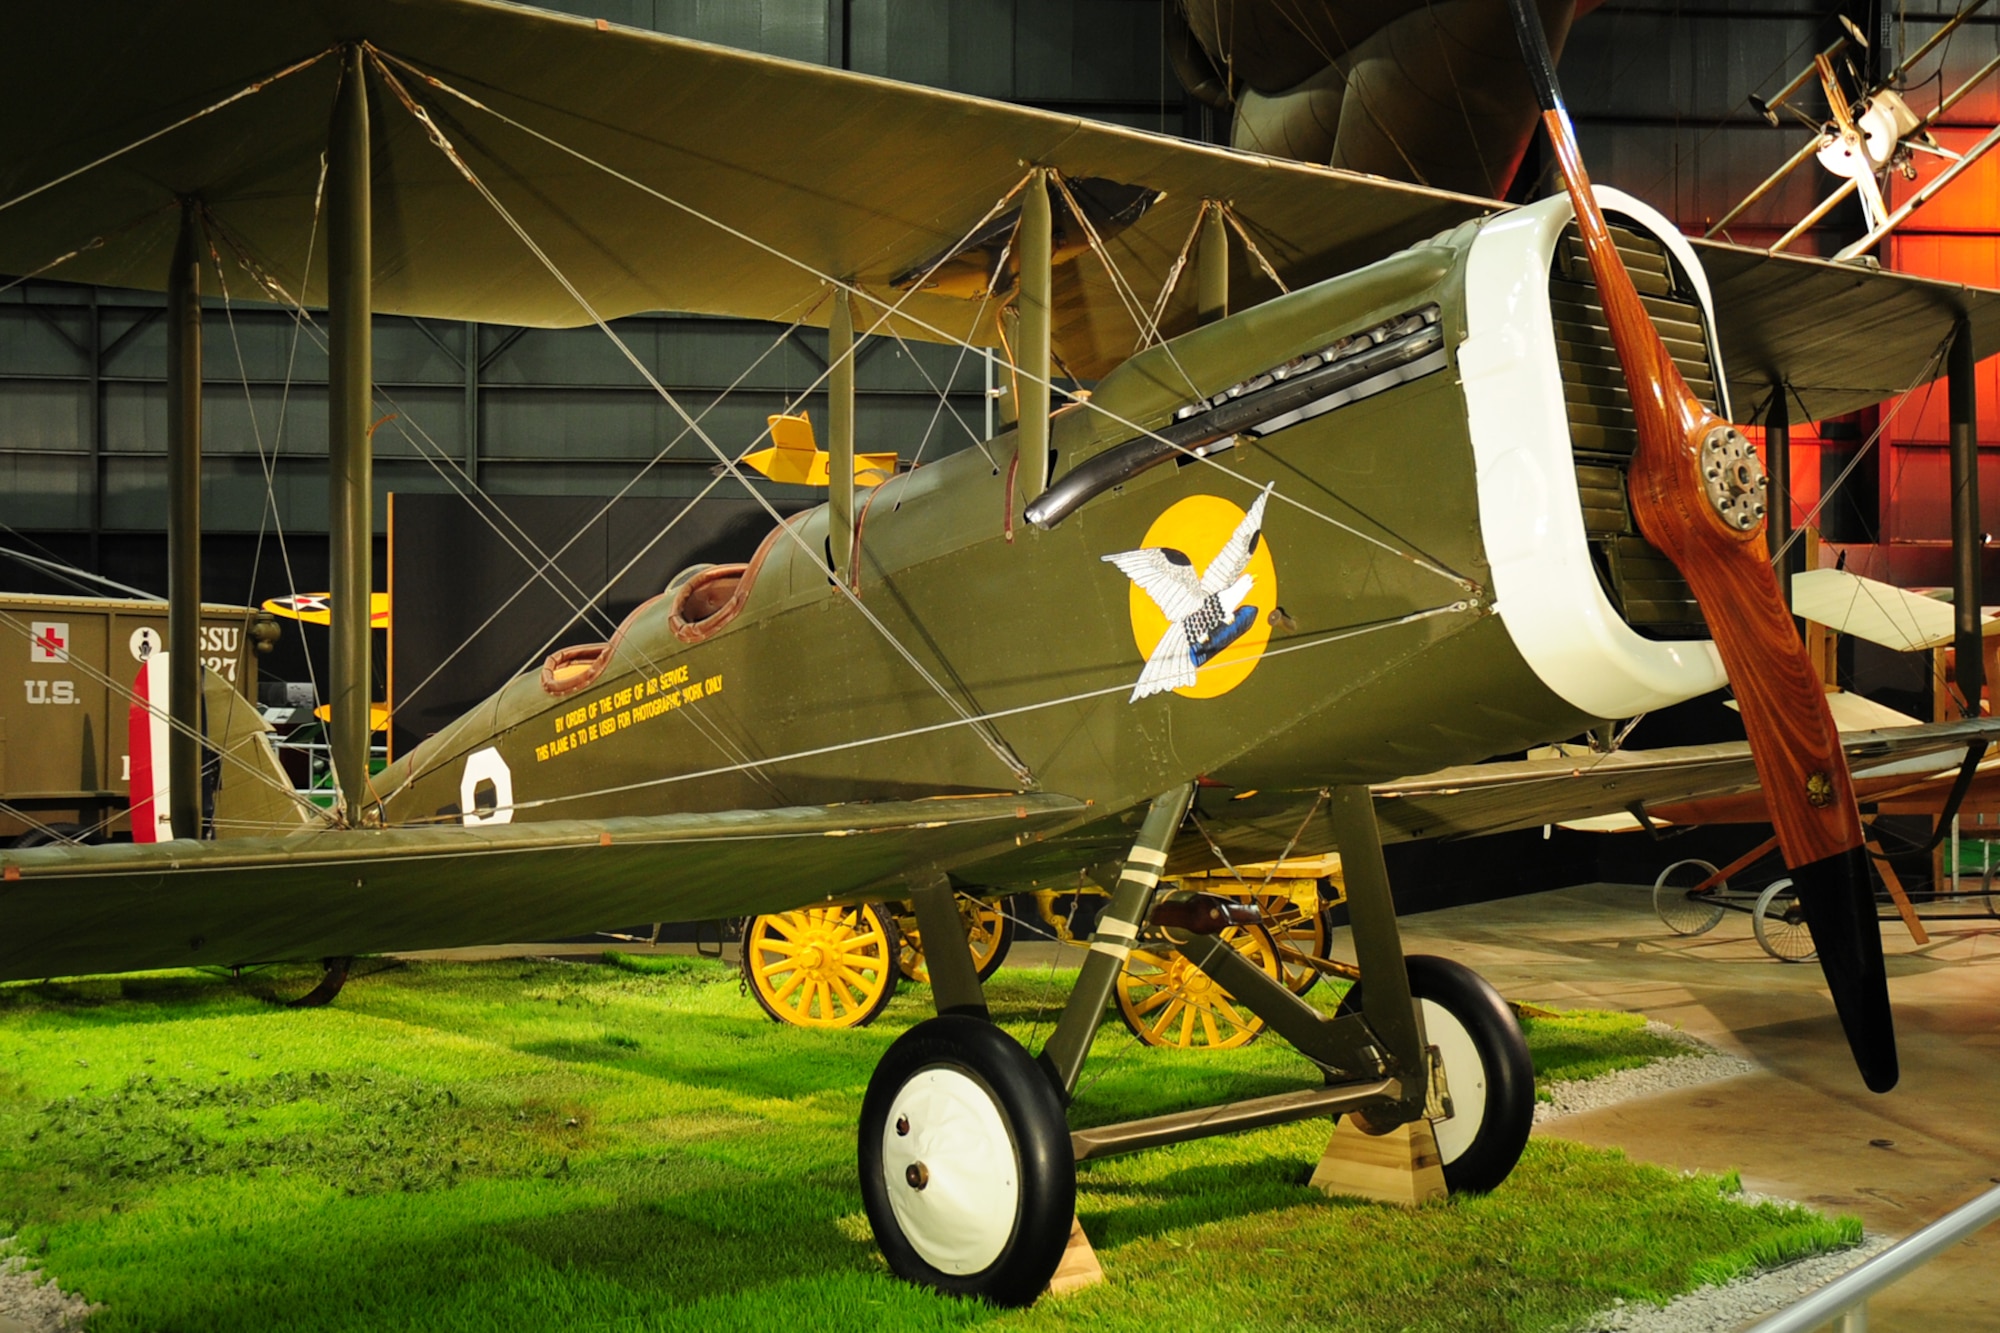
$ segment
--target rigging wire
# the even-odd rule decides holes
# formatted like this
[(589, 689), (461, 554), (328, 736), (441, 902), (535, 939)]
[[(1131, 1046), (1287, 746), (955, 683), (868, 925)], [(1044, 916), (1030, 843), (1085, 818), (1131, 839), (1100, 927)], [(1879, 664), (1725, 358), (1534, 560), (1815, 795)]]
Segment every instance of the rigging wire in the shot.
[[(1430, 183), (1384, 120), (1370, 103), (1364, 85), (1358, 85), (1349, 70), (1341, 72), (1343, 99), (1351, 92), (1365, 114), (1375, 127), (1389, 142), (1410, 172), (1417, 184), (1430, 188)], [(1272, 7), (1304, 37), (1329, 66), (1338, 66), (1339, 58), (1311, 29), (1310, 23), (1281, 3), (1274, 3)], [(1329, 5), (1322, 12), (1333, 29), (1335, 37), (1343, 46), (1343, 54), (1350, 54), (1354, 46), (1346, 40), (1332, 9)]]
[[(1218, 200), (1204, 199), (1196, 212), (1193, 222), (1180, 250), (1164, 277), (1159, 295), (1150, 312), (1149, 329), (1157, 339), (1159, 326), (1171, 297), (1176, 287), (1210, 210), (1219, 206)], [(1142, 329), (1142, 341), (1135, 346), (1134, 355), (1146, 349), (1149, 344), (1143, 341), (1146, 331)]]
[[(106, 244), (107, 236), (95, 236), (85, 243), (43, 264), (0, 285), (1, 295), (36, 278), (83, 254), (100, 248)], [(128, 227), (135, 225), (137, 221), (153, 217), (165, 209), (161, 208), (144, 215), (133, 223), (127, 223)]]
[(1111, 254), (1094, 224), (1072, 192), (1061, 171), (1050, 170), (1048, 175), (1083, 228), (1091, 248), (1110, 276), (1114, 293), (1133, 322), (1141, 340), (1151, 335), (1158, 342), (1168, 360), (1195, 397), (1202, 397), (1200, 389), (1179, 359), (1170, 343), (1157, 337), (1157, 328), (1148, 328), (1143, 304)]
[(1446, 43), (1444, 25), (1438, 17), (1433, 0), (1425, 0), (1425, 8), (1436, 42), (1438, 59), (1443, 64), (1472, 149), (1478, 160), (1481, 174), (1486, 183), (1486, 195), (1496, 197), (1501, 195), (1501, 184), (1497, 182), (1463, 97), (1463, 90)]
[(1825, 506), (1866, 456), (1901, 411), (1919, 385), (1936, 378), (1936, 370), (1947, 353), (1953, 334), (1947, 333), (1891, 410), (1880, 422), (1852, 459), (1823, 492), (1805, 518), (1770, 557), (1770, 563), (1774, 565), (1787, 554), (1803, 533), (1814, 525)]
[[(647, 554), (677, 527), (681, 520), (724, 479), (725, 473), (715, 476), (588, 600), (595, 606)], [(409, 703), (508, 609), (535, 584), (532, 576), (511, 594), (418, 684), (397, 701), (398, 708)], [(689, 434), (685, 429), (665, 445), (568, 540), (547, 559), (551, 563), (559, 559), (578, 540), (675, 448)], [(696, 419), (704, 419), (771, 356), (812, 312), (808, 311), (780, 334)], [(524, 669), (541, 660), (583, 617), (576, 612), (525, 662)], [(768, 426), (742, 451), (746, 454), (770, 435)]]
[[(59, 560), (34, 556), (10, 548), (0, 547), (0, 556), (26, 563), (90, 596), (102, 596), (101, 592), (81, 580), (87, 579), (137, 598), (149, 601), (161, 600), (157, 595), (128, 585)], [(0, 524), (6, 531), (24, 539), (25, 535), (4, 524)]]
[[(392, 396), (377, 387), (377, 395), (389, 406), (399, 409), (395, 416), (398, 431), (409, 440), (420, 456), (425, 456), (434, 468), (457, 490), (456, 484), (450, 476), (443, 471), (436, 462), (428, 457), (424, 452), (423, 444), (428, 443), (438, 456), (445, 457), (457, 467), (455, 460), (450, 460), (441, 447), (431, 438), (421, 422), (409, 414), (400, 411), (400, 406)], [(292, 307), (295, 313), (295, 317), (303, 324), (323, 349), (325, 345), (325, 340), (311, 314), (305, 310), (301, 301), (285, 290), (282, 283), (271, 277), (244, 254), (243, 263), (266, 285), (267, 289), (272, 291), (286, 304)], [(694, 725), (724, 752), (725, 757), (743, 761), (743, 766), (755, 770), (759, 767), (754, 761), (750, 761), (743, 751), (718, 732), (711, 732), (712, 724), (697, 718)], [(446, 746), (440, 745), (436, 756), (431, 766), (421, 769), (413, 769), (398, 786), (385, 795), (379, 798), (379, 802), (384, 802), (400, 792), (419, 777), (433, 771), (439, 766), (460, 756)], [(583, 611), (578, 611), (576, 603), (564, 595), (561, 589), (555, 588), (551, 585), (552, 589), (569, 601), (573, 611), (577, 611), (578, 616), (583, 615), (586, 611), (595, 609), (594, 604), (597, 599), (595, 595), (586, 598), (587, 604)], [(823, 372), (810, 386), (799, 395), (799, 400), (814, 392), (830, 373), (830, 367), (827, 372)], [(512, 547), (512, 543), (504, 532), (500, 531), (489, 516), (487, 520), (489, 526), (493, 526), (497, 534)], [(1011, 193), (997, 202), (989, 212), (989, 217), (999, 211), (1004, 205), (1007, 198), (1011, 198)], [(412, 425), (423, 437), (422, 443), (409, 436), (409, 429)], [(771, 787), (769, 779), (761, 773), (756, 773), (757, 779), (769, 788)], [(481, 495), (484, 499), (484, 493), (479, 491), (475, 483), (471, 483), (469, 477), (466, 482), (472, 487), (473, 493)], [(641, 654), (649, 665), (657, 667), (657, 663), (652, 661), (649, 655)], [(515, 547), (515, 553), (526, 563), (532, 563)], [(682, 434), (676, 437), (676, 442), (685, 437), (689, 430), (684, 428)], [(982, 219), (973, 229), (975, 233), (979, 227), (984, 226), (986, 219)], [(532, 586), (532, 580), (520, 591), (525, 591), (526, 586)], [(577, 593), (582, 594), (582, 588), (576, 587)], [(535, 553), (542, 554), (538, 546)], [(575, 616), (569, 624), (575, 624)], [(760, 435), (757, 440), (761, 441), (764, 435)], [(811, 312), (810, 308), (807, 312), (808, 317)], [(706, 488), (702, 494), (708, 493)], [(542, 568), (547, 569), (546, 563)], [(665, 536), (664, 531), (660, 536)], [(710, 404), (711, 410), (714, 404)], [(551, 559), (548, 563), (554, 563)], [(567, 631), (567, 625), (563, 632)], [(655, 541), (660, 539), (656, 536)], [(626, 354), (630, 355), (628, 349)], [(629, 570), (630, 561), (627, 566)], [(714, 447), (711, 441), (711, 448)], [(460, 494), (465, 495), (461, 490)], [(695, 433), (700, 433), (697, 429)], [(669, 529), (673, 525), (669, 524)]]
[[(536, 571), (543, 582), (574, 611), (597, 614), (607, 630), (613, 628), (597, 609), (581, 602), (584, 590), (550, 560), (540, 546), (465, 473), (462, 465), (387, 391), (374, 384), (373, 393), (378, 405), (393, 408), (376, 426), (390, 420), (414, 453), (440, 476), (454, 493), (464, 500), (525, 565), (536, 566), (521, 549), (522, 543), (545, 561)], [(244, 265), (275, 299), (288, 307), (322, 351), (327, 350), (327, 339), (301, 301), (250, 257), (246, 247), (224, 228), (221, 233)], [(551, 567), (571, 586), (568, 593), (546, 574)], [(519, 543), (501, 527), (498, 518), (505, 518), (520, 539)], [(473, 495), (489, 503), (483, 506), (472, 501)], [(413, 425), (421, 438), (409, 434)]]
[[(915, 282), (893, 307), (854, 283), (837, 278), (688, 203), (667, 194), (528, 125), (394, 55), (364, 43), (376, 60), (396, 64), (427, 84), (550, 147), (795, 268), (890, 313), (948, 343), (969, 343), (969, 338), (946, 331), (901, 308), (922, 285)], [(1056, 383), (1053, 377), (1010, 365), (1010, 372), (1048, 385), (1053, 393), (1088, 405), (1091, 410), (1140, 435), (1159, 442), (1191, 462), (1216, 469), (1254, 491), (1262, 487), (1212, 456), (1181, 445)], [(1469, 591), (1477, 590), (1475, 582), (1423, 554), (1412, 554), (1341, 521), (1281, 491), (1273, 490), (1273, 498)], [(1025, 175), (1007, 195), (1008, 200), (1028, 182)], [(1376, 521), (1355, 508), (1364, 519)]]
[[(215, 745), (196, 727), (168, 715), (157, 704), (139, 700), (134, 687), (124, 685), (80, 657), (72, 656), (69, 664), (95, 683), (104, 687), (120, 700), (145, 707), (164, 719), (170, 729), (194, 738), (198, 743), (224, 760), (233, 762), (254, 778), (277, 791), (316, 817), (323, 813), (287, 784), (282, 784), (244, 759)], [(7, 611), (0, 609), (0, 624), (17, 631), (32, 643), (35, 637), (30, 626), (24, 624)]]
[[(727, 452), (721, 449), (550, 258), (463, 159), (424, 108), (413, 99), (393, 72), (377, 57), (376, 67), (398, 99), (426, 131), (432, 142), (462, 176), (479, 193), (615, 347), (767, 513), (816, 564), (819, 559), (756, 487), (747, 480)], [(849, 588), (844, 578), (836, 577), (832, 584), (920, 678), (965, 722), (972, 725), (974, 717)], [(1021, 783), (1033, 786), (1032, 773), (991, 728), (975, 727), (982, 740)]]
[(1219, 205), (1225, 219), (1237, 233), (1247, 250), (1266, 276), (1279, 290), (1281, 294), (1290, 294), (1291, 290), (1258, 246), (1235, 209), (1227, 204)]
[(0, 203), (0, 213), (117, 159), (183, 127), (255, 94), (283, 79), (307, 69), (343, 48), (336, 45), (256, 80), (235, 92), (176, 121), (44, 183)]
[[(275, 488), (276, 456), (281, 453), (296, 365), (301, 326), (294, 319), (288, 350), (285, 377), (278, 407), (278, 419), (270, 451), (266, 451), (223, 262), (212, 238), (208, 246), (216, 271), (226, 317), (264, 483), (264, 502), (245, 603), (255, 605), (256, 580), (260, 569), (266, 522), (274, 526), (289, 593), (296, 605), (299, 594)], [(316, 244), (327, 170), (327, 159), (323, 153), (312, 224), (309, 231), (304, 272), (308, 271)], [(319, 700), (320, 692), (312, 653), (301, 648), (314, 701)], [(210, 239), (219, 234), (213, 226), (205, 229)], [(202, 213), (212, 224), (213, 218), (204, 205)]]
[[(1053, 698), (984, 712), (971, 719), (953, 719), (787, 753), (761, 762), (774, 766), (972, 726), (1130, 692), (1130, 681)], [(1484, 609), (1474, 601), (1461, 600), (1394, 617), (1325, 632), (1312, 638), (1265, 650), (1266, 659), (1339, 643), (1453, 614), (1480, 614)], [(741, 765), (678, 774), (514, 803), (509, 809), (516, 811), (641, 790), (657, 788), (738, 771)], [(1218, 668), (1211, 662), (1195, 669), (1199, 672)], [(431, 822), (420, 818), (410, 823)]]

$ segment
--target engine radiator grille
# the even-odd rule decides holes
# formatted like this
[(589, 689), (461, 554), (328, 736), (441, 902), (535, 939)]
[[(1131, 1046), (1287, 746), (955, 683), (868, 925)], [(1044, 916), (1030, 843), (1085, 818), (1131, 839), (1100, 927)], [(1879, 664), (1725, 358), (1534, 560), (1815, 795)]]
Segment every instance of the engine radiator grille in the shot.
[[(1627, 474), (1638, 439), (1630, 399), (1579, 235), (1573, 223), (1565, 232), (1551, 267), (1550, 291), (1557, 347), (1587, 537), (1599, 578), (1609, 599), (1636, 632), (1655, 639), (1701, 639), (1709, 634), (1691, 591), (1670, 562), (1638, 532), (1628, 501)], [(1694, 393), (1712, 409), (1717, 407), (1716, 389), (1698, 302), (1656, 237), (1614, 225), (1611, 231), (1643, 301), (1669, 351)]]

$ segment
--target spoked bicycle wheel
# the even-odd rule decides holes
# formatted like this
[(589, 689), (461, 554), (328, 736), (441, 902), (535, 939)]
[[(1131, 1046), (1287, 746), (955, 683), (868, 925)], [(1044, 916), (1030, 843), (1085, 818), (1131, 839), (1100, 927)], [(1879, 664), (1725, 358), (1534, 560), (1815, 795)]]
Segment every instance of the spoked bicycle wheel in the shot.
[(1653, 890), (1653, 902), (1657, 913), (1670, 929), (1683, 936), (1697, 936), (1711, 929), (1722, 919), (1724, 909), (1714, 897), (1727, 890), (1727, 880), (1720, 881), (1701, 894), (1693, 893), (1694, 888), (1716, 873), (1717, 868), (1706, 860), (1686, 859), (1667, 866), (1656, 880)]
[(1816, 949), (1792, 880), (1783, 878), (1774, 882), (1759, 895), (1753, 913), (1753, 930), (1758, 943), (1773, 957), (1788, 963), (1798, 963), (1813, 960)]

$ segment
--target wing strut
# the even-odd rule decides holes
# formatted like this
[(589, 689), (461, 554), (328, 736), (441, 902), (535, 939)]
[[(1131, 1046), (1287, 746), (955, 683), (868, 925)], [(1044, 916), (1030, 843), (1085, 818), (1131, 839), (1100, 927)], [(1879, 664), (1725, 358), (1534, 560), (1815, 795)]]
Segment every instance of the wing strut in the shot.
[(369, 797), (370, 688), (372, 583), (372, 441), (369, 427), (372, 399), (372, 209), (370, 132), (362, 47), (357, 42), (343, 53), (343, 72), (333, 114), (327, 173), (329, 357), (329, 560), (331, 575), (329, 705), (328, 730), (341, 822), (358, 828)]
[(183, 840), (203, 837), (201, 763), (201, 605), (200, 516), (203, 397), (202, 310), (200, 296), (203, 232), (198, 200), (183, 199), (178, 237), (168, 276), (168, 549), (167, 715), (171, 721), (165, 755), (154, 756), (154, 763), (165, 762), (169, 781), (169, 817), (173, 837)]
[(1048, 461), (1052, 332), (1052, 222), (1047, 169), (1037, 169), (1024, 189), (1020, 239), (1019, 339), (1016, 351), (1017, 363), (1025, 373), (1018, 376), (1019, 416), (1017, 455), (1021, 463), (1020, 484), (1023, 500), (1031, 501), (1047, 489), (1050, 474)]
[(829, 555), (834, 579), (845, 581), (860, 571), (851, 569), (854, 538), (855, 375), (856, 353), (851, 302), (846, 288), (836, 289), (828, 327), (828, 393), (829, 397), (828, 512)]

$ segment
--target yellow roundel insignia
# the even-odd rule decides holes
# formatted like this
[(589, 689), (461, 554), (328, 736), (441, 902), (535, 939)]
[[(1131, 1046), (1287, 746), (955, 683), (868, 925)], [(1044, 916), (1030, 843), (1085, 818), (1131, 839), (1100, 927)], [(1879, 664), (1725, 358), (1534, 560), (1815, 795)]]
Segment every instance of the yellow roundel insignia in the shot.
[[(1201, 604), (1190, 610), (1169, 595), (1167, 604), (1185, 613), (1170, 621), (1154, 580), (1134, 576), (1129, 589), (1129, 608), (1135, 643), (1152, 677), (1158, 672), (1176, 693), (1189, 698), (1213, 698), (1229, 692), (1249, 677), (1265, 651), (1270, 635), (1270, 613), (1278, 604), (1275, 565), (1261, 529), (1264, 501), (1261, 496), (1250, 513), (1223, 498), (1198, 494), (1179, 501), (1162, 513), (1144, 535), (1144, 552), (1157, 552), (1184, 580), (1203, 580)], [(1171, 628), (1179, 637), (1171, 644), (1162, 645)], [(1240, 545), (1254, 543), (1243, 563)], [(1169, 677), (1161, 668), (1181, 668)], [(1106, 557), (1124, 566), (1122, 557)]]

